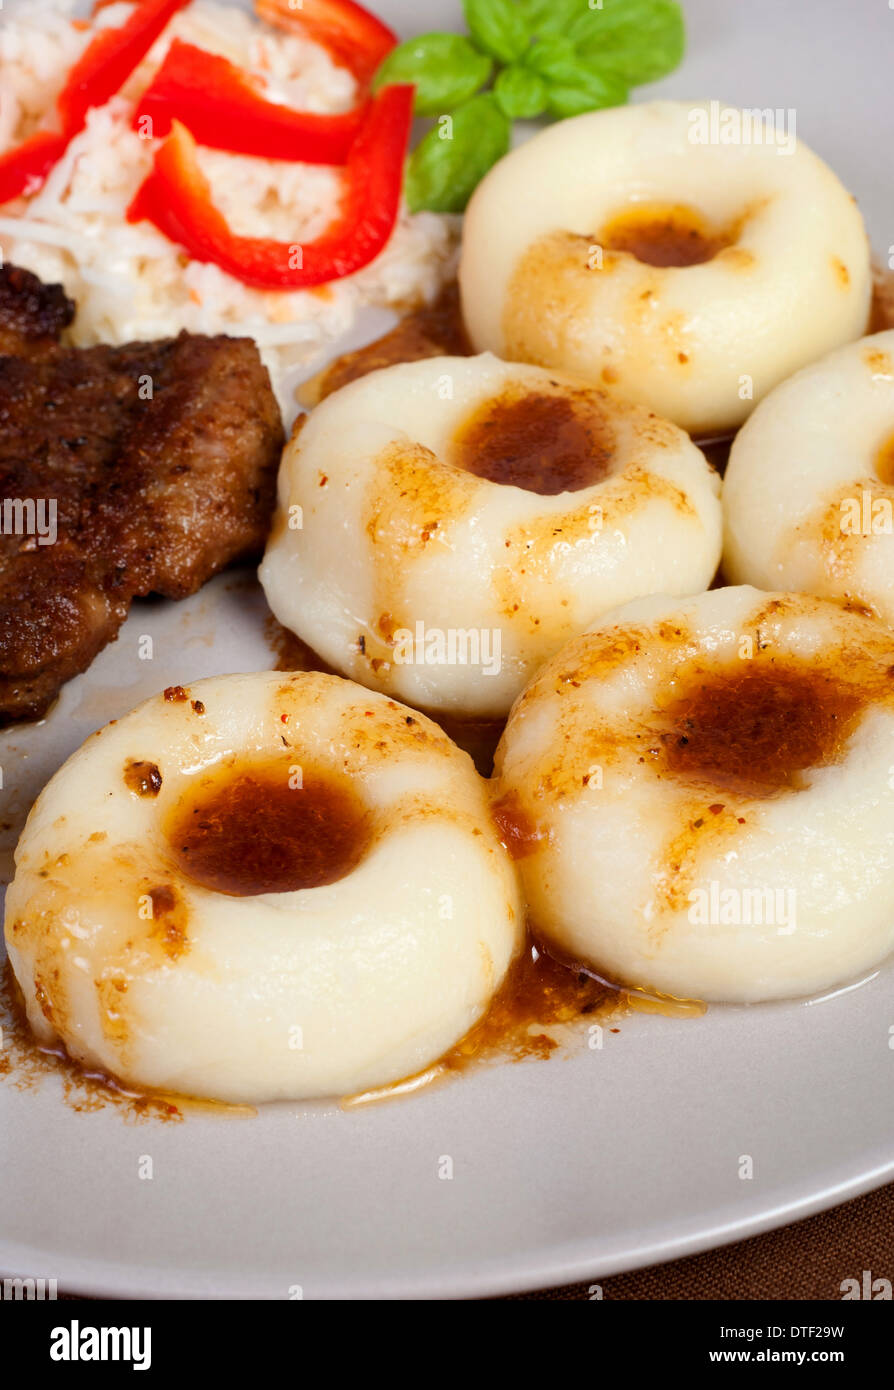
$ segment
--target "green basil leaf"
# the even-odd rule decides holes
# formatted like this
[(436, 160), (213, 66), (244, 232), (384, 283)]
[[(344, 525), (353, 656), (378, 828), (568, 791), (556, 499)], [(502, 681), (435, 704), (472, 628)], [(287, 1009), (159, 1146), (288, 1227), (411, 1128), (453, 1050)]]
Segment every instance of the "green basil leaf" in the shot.
[(567, 26), (566, 34), (575, 44), (581, 57), (604, 69), (614, 71), (631, 86), (656, 80), (676, 68), (682, 58), (685, 46), (685, 27), (681, 7), (673, 0), (602, 0), (602, 7), (591, 9), (583, 3), (577, 17)]
[(587, 111), (626, 103), (628, 95), (628, 85), (623, 76), (611, 70), (606, 70), (580, 55), (570, 38), (559, 36), (544, 36), (536, 40), (526, 56), (526, 64), (536, 71), (547, 83), (547, 107), (552, 115), (562, 117), (580, 114)]
[(491, 59), (476, 48), (468, 39), (457, 34), (429, 33), (402, 43), (387, 55), (374, 76), (373, 90), (390, 83), (413, 83), (416, 89), (414, 109), (417, 115), (434, 115), (449, 111), (469, 98), (488, 81), (493, 67)]
[(575, 80), (567, 79), (549, 83), (547, 102), (549, 112), (559, 118), (565, 118), (593, 110), (625, 104), (628, 98), (628, 89), (623, 79), (614, 73), (582, 70)]
[(588, 0), (519, 0), (519, 6), (532, 35), (541, 36), (555, 34), (565, 34), (571, 24), (580, 16), (581, 10), (587, 8)]
[(463, 7), (467, 24), (472, 38), (481, 49), (503, 63), (511, 64), (522, 56), (530, 40), (530, 32), (520, 8), (513, 0), (463, 0)]
[(410, 211), (425, 209), (442, 212), (462, 211), (477, 184), (494, 163), (509, 150), (511, 123), (491, 92), (473, 97), (458, 107), (450, 116), (444, 115), (426, 135), (410, 156), (405, 177), (404, 191)]
[(581, 62), (577, 56), (574, 45), (570, 39), (560, 36), (545, 36), (536, 40), (525, 56), (525, 64), (549, 82), (574, 80), (580, 73), (589, 71), (589, 65)]
[(541, 113), (547, 106), (547, 87), (543, 78), (537, 73), (520, 65), (513, 65), (500, 70), (493, 89), (496, 98), (505, 114), (511, 119), (532, 119)]

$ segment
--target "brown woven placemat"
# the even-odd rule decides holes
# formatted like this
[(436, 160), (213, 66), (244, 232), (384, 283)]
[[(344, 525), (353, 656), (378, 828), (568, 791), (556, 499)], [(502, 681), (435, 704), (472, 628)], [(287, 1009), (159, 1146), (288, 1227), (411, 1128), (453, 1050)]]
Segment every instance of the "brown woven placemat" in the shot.
[(662, 1265), (579, 1284), (509, 1297), (516, 1299), (591, 1300), (591, 1286), (598, 1282), (605, 1300), (841, 1300), (843, 1280), (856, 1279), (863, 1285), (863, 1271), (869, 1271), (871, 1279), (894, 1281), (894, 1183), (818, 1215), (755, 1238)]

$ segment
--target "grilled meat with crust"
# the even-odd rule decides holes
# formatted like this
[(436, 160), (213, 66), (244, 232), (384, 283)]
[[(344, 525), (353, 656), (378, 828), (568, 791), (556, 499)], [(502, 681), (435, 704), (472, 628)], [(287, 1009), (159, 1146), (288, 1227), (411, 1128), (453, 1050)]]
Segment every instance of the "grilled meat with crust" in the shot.
[[(67, 680), (85, 669), (100, 649), (115, 637), (133, 598), (155, 592), (176, 599), (193, 593), (223, 566), (262, 550), (273, 506), (276, 474), (283, 440), (281, 416), (265, 369), (252, 340), (182, 334), (173, 339), (115, 347), (64, 348), (45, 343), (39, 355), (0, 356), (0, 722), (40, 716)], [(28, 351), (66, 318), (53, 287), (39, 287), (30, 324), (19, 303), (3, 323), (4, 296), (0, 290), (0, 335), (18, 335)]]
[(62, 285), (46, 285), (30, 272), (14, 265), (1, 265), (0, 270), (0, 354), (14, 354), (29, 357), (43, 356), (56, 346), (61, 331), (71, 323), (75, 313), (75, 303), (65, 295)]

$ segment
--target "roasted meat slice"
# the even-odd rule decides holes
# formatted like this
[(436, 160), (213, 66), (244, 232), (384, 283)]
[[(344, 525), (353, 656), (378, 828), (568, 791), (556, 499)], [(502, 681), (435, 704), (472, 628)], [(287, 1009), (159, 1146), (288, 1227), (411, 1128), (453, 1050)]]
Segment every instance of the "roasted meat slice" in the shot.
[(178, 338), (116, 347), (54, 348), (40, 358), (0, 356), (0, 722), (43, 714), (64, 682), (81, 671), (117, 632), (133, 597), (155, 592), (178, 599), (194, 592), (223, 566), (262, 549), (271, 513), (282, 438), (281, 418), (267, 373), (251, 340), (181, 334)]
[(303, 384), (300, 390), (300, 399), (307, 408), (312, 408), (328, 395), (366, 374), (396, 364), (445, 355), (469, 356), (473, 351), (464, 328), (457, 284), (453, 282), (445, 287), (433, 304), (423, 306), (401, 319), (391, 331), (363, 347), (344, 354), (319, 373)]
[(62, 285), (45, 285), (37, 276), (22, 268), (8, 264), (0, 266), (0, 354), (14, 354), (33, 358), (42, 356), (54, 348), (63, 329), (71, 323), (75, 313), (75, 303), (65, 295)]

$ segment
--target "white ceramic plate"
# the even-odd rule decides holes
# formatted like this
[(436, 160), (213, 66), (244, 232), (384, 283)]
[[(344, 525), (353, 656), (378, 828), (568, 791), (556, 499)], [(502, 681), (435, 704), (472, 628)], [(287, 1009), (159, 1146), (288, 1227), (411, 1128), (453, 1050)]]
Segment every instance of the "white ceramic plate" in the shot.
[[(697, 1021), (634, 1014), (596, 1051), (581, 1050), (569, 1059), (489, 1067), (413, 1097), (348, 1112), (326, 1104), (272, 1106), (250, 1120), (191, 1113), (181, 1125), (128, 1124), (115, 1108), (79, 1114), (63, 1102), (61, 1077), (22, 1091), (0, 1083), (0, 1270), (54, 1279), (69, 1290), (116, 1295), (289, 1298), (299, 1285), (305, 1298), (473, 1296), (586, 1279), (670, 1258), (781, 1224), (893, 1178), (894, 974), (890, 965), (868, 984), (820, 1002), (714, 1009)], [(750, 107), (796, 108), (798, 129), (858, 194), (878, 253), (894, 242), (894, 200), (883, 138), (889, 124), (894, 13), (879, 0), (800, 0), (688, 1), (689, 55), (680, 71), (653, 90), (681, 97), (713, 97)], [(272, 664), (264, 632), (265, 604), (249, 574), (223, 576), (187, 603), (138, 603), (117, 642), (67, 688), (47, 722), (0, 736), (2, 820), (19, 825), (34, 793), (89, 732), (167, 684)], [(378, 9), (405, 34), (458, 24), (459, 5), (379, 0)], [(155, 659), (138, 660), (138, 638), (153, 634)], [(753, 1158), (753, 1178), (739, 1178), (743, 1155)], [(152, 1180), (139, 1177), (144, 1155), (154, 1160)]]

